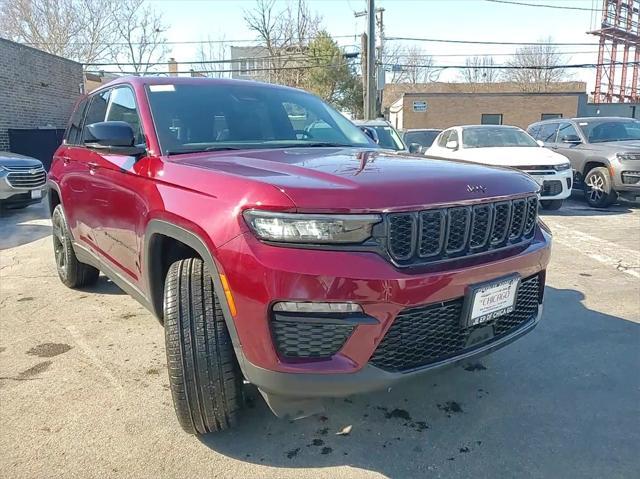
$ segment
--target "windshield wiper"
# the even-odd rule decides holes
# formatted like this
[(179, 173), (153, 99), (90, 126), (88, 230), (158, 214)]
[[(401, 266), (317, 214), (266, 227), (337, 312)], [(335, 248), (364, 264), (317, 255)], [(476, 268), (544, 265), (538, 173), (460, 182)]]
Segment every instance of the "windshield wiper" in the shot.
[(293, 145), (289, 147), (350, 147), (348, 148), (353, 147), (353, 145), (328, 142), (311, 142), (307, 143), (295, 144)]

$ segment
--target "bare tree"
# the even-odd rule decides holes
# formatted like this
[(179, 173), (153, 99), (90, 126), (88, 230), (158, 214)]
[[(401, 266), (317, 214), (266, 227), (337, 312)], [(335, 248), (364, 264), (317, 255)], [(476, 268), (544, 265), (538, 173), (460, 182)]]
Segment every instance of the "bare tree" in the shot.
[(162, 17), (150, 7), (144, 5), (144, 0), (120, 0), (114, 14), (116, 19), (115, 28), (120, 41), (111, 45), (111, 57), (119, 63), (126, 63), (132, 65), (119, 65), (120, 71), (132, 71), (136, 74), (146, 74), (156, 65), (161, 62), (168, 52), (164, 35), (167, 29), (162, 21)]
[(288, 3), (284, 10), (276, 10), (276, 0), (257, 0), (254, 9), (244, 11), (244, 18), (250, 30), (254, 31), (258, 37), (257, 42), (265, 51), (265, 56), (268, 60), (269, 69), (268, 76), (270, 81), (295, 86), (300, 86), (304, 83), (305, 68), (295, 68), (304, 66), (306, 52), (309, 42), (319, 31), (321, 23), (321, 18), (310, 11), (306, 0), (299, 0)]
[(227, 58), (227, 46), (223, 36), (220, 40), (213, 40), (209, 37), (207, 41), (199, 45), (197, 55), (197, 60), (204, 63), (194, 64), (193, 71), (203, 76), (215, 78), (222, 78), (226, 76), (225, 70), (229, 70), (230, 64), (226, 62)]
[(461, 71), (461, 75), (463, 80), (468, 83), (492, 83), (500, 80), (500, 70), (496, 66), (494, 58), (490, 56), (474, 56), (466, 58), (465, 62), (466, 68)]
[(50, 53), (84, 63), (89, 63), (107, 59), (110, 55), (110, 43), (116, 40), (115, 16), (111, 14), (117, 2), (113, 0), (0, 0), (0, 31), (3, 36), (14, 41), (25, 43)]
[(561, 67), (567, 60), (564, 55), (560, 54), (556, 46), (551, 44), (551, 38), (543, 39), (540, 44), (527, 46), (517, 49), (515, 55), (505, 63), (509, 68), (505, 70), (505, 79), (518, 84), (522, 91), (547, 91), (552, 83), (569, 80), (570, 76), (566, 68)]
[(433, 63), (433, 58), (429, 55), (425, 54), (424, 50), (414, 45), (406, 47), (398, 44), (395, 48), (388, 49), (385, 53), (383, 61), (386, 65), (391, 65), (391, 83), (425, 83), (431, 80), (431, 76), (434, 72)]

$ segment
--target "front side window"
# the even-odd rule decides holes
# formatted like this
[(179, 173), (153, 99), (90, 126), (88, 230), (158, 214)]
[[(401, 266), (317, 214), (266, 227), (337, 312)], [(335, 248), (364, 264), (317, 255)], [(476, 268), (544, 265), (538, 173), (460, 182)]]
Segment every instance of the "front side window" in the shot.
[(604, 119), (600, 120), (592, 120), (577, 123), (589, 143), (599, 143), (615, 141), (640, 140), (640, 120), (628, 119), (630, 120), (622, 119)]
[(559, 126), (557, 137), (557, 142), (561, 142), (570, 137), (579, 137), (578, 133), (575, 127), (570, 123), (564, 123)]
[(84, 122), (85, 130), (83, 137), (83, 141), (87, 140), (86, 126), (91, 124), (105, 121), (110, 91), (111, 90), (106, 90), (91, 97), (85, 120)]
[(405, 144), (417, 143), (424, 147), (428, 147), (432, 145), (434, 141), (438, 134), (438, 130), (434, 131), (411, 131), (406, 133), (404, 137)]
[(372, 144), (364, 133), (343, 116), (314, 96), (300, 91), (252, 85), (204, 84), (151, 85), (146, 89), (155, 127), (164, 154), (176, 154), (200, 151), (317, 146), (354, 146), (371, 148)]
[(437, 143), (439, 147), (445, 147), (449, 137), (452, 132), (452, 130), (448, 130), (444, 132), (443, 132), (441, 136), (439, 138)]
[(397, 150), (401, 150), (405, 149), (404, 143), (395, 129), (390, 126), (372, 126), (371, 128), (375, 129), (379, 139), (379, 145), (384, 148), (388, 149)]
[(463, 147), (468, 148), (505, 147), (539, 147), (534, 139), (524, 131), (517, 128), (507, 127), (470, 127), (463, 129), (462, 135)]
[(131, 88), (127, 87), (120, 87), (114, 89), (111, 94), (106, 116), (106, 121), (123, 121), (131, 125), (134, 133), (135, 140), (135, 144), (139, 144), (144, 143), (139, 116), (137, 110), (134, 94)]

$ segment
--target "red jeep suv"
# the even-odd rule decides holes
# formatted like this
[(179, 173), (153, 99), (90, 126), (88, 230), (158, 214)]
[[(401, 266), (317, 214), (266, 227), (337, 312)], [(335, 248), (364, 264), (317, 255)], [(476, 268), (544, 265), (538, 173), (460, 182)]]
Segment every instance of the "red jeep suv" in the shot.
[(169, 376), (177, 416), (186, 432), (204, 433), (226, 429), (235, 422), (243, 404), (243, 379), (255, 385), (277, 416), (301, 417), (321, 411), (323, 399), (367, 392), (493, 351), (532, 330), (540, 318), (551, 236), (537, 217), (538, 185), (524, 173), (499, 168), (399, 155), (380, 149), (361, 130), (316, 97), (299, 90), (254, 82), (172, 77), (163, 78), (123, 78), (102, 87), (79, 102), (71, 118), (63, 145), (56, 151), (49, 178), (55, 259), (61, 282), (74, 289), (95, 282), (100, 270), (164, 322)]

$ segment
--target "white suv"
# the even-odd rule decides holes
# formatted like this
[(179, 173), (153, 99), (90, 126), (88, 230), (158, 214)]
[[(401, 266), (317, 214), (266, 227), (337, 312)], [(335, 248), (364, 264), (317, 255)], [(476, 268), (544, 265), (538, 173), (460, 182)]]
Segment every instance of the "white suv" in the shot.
[(545, 148), (522, 129), (513, 126), (491, 125), (470, 125), (450, 128), (439, 134), (425, 154), (426, 156), (467, 161), (491, 165), (515, 168), (524, 171), (532, 176), (541, 187), (540, 198), (542, 208), (556, 210), (562, 206), (564, 199), (570, 196), (572, 187), (573, 173), (570, 164), (566, 158)]

